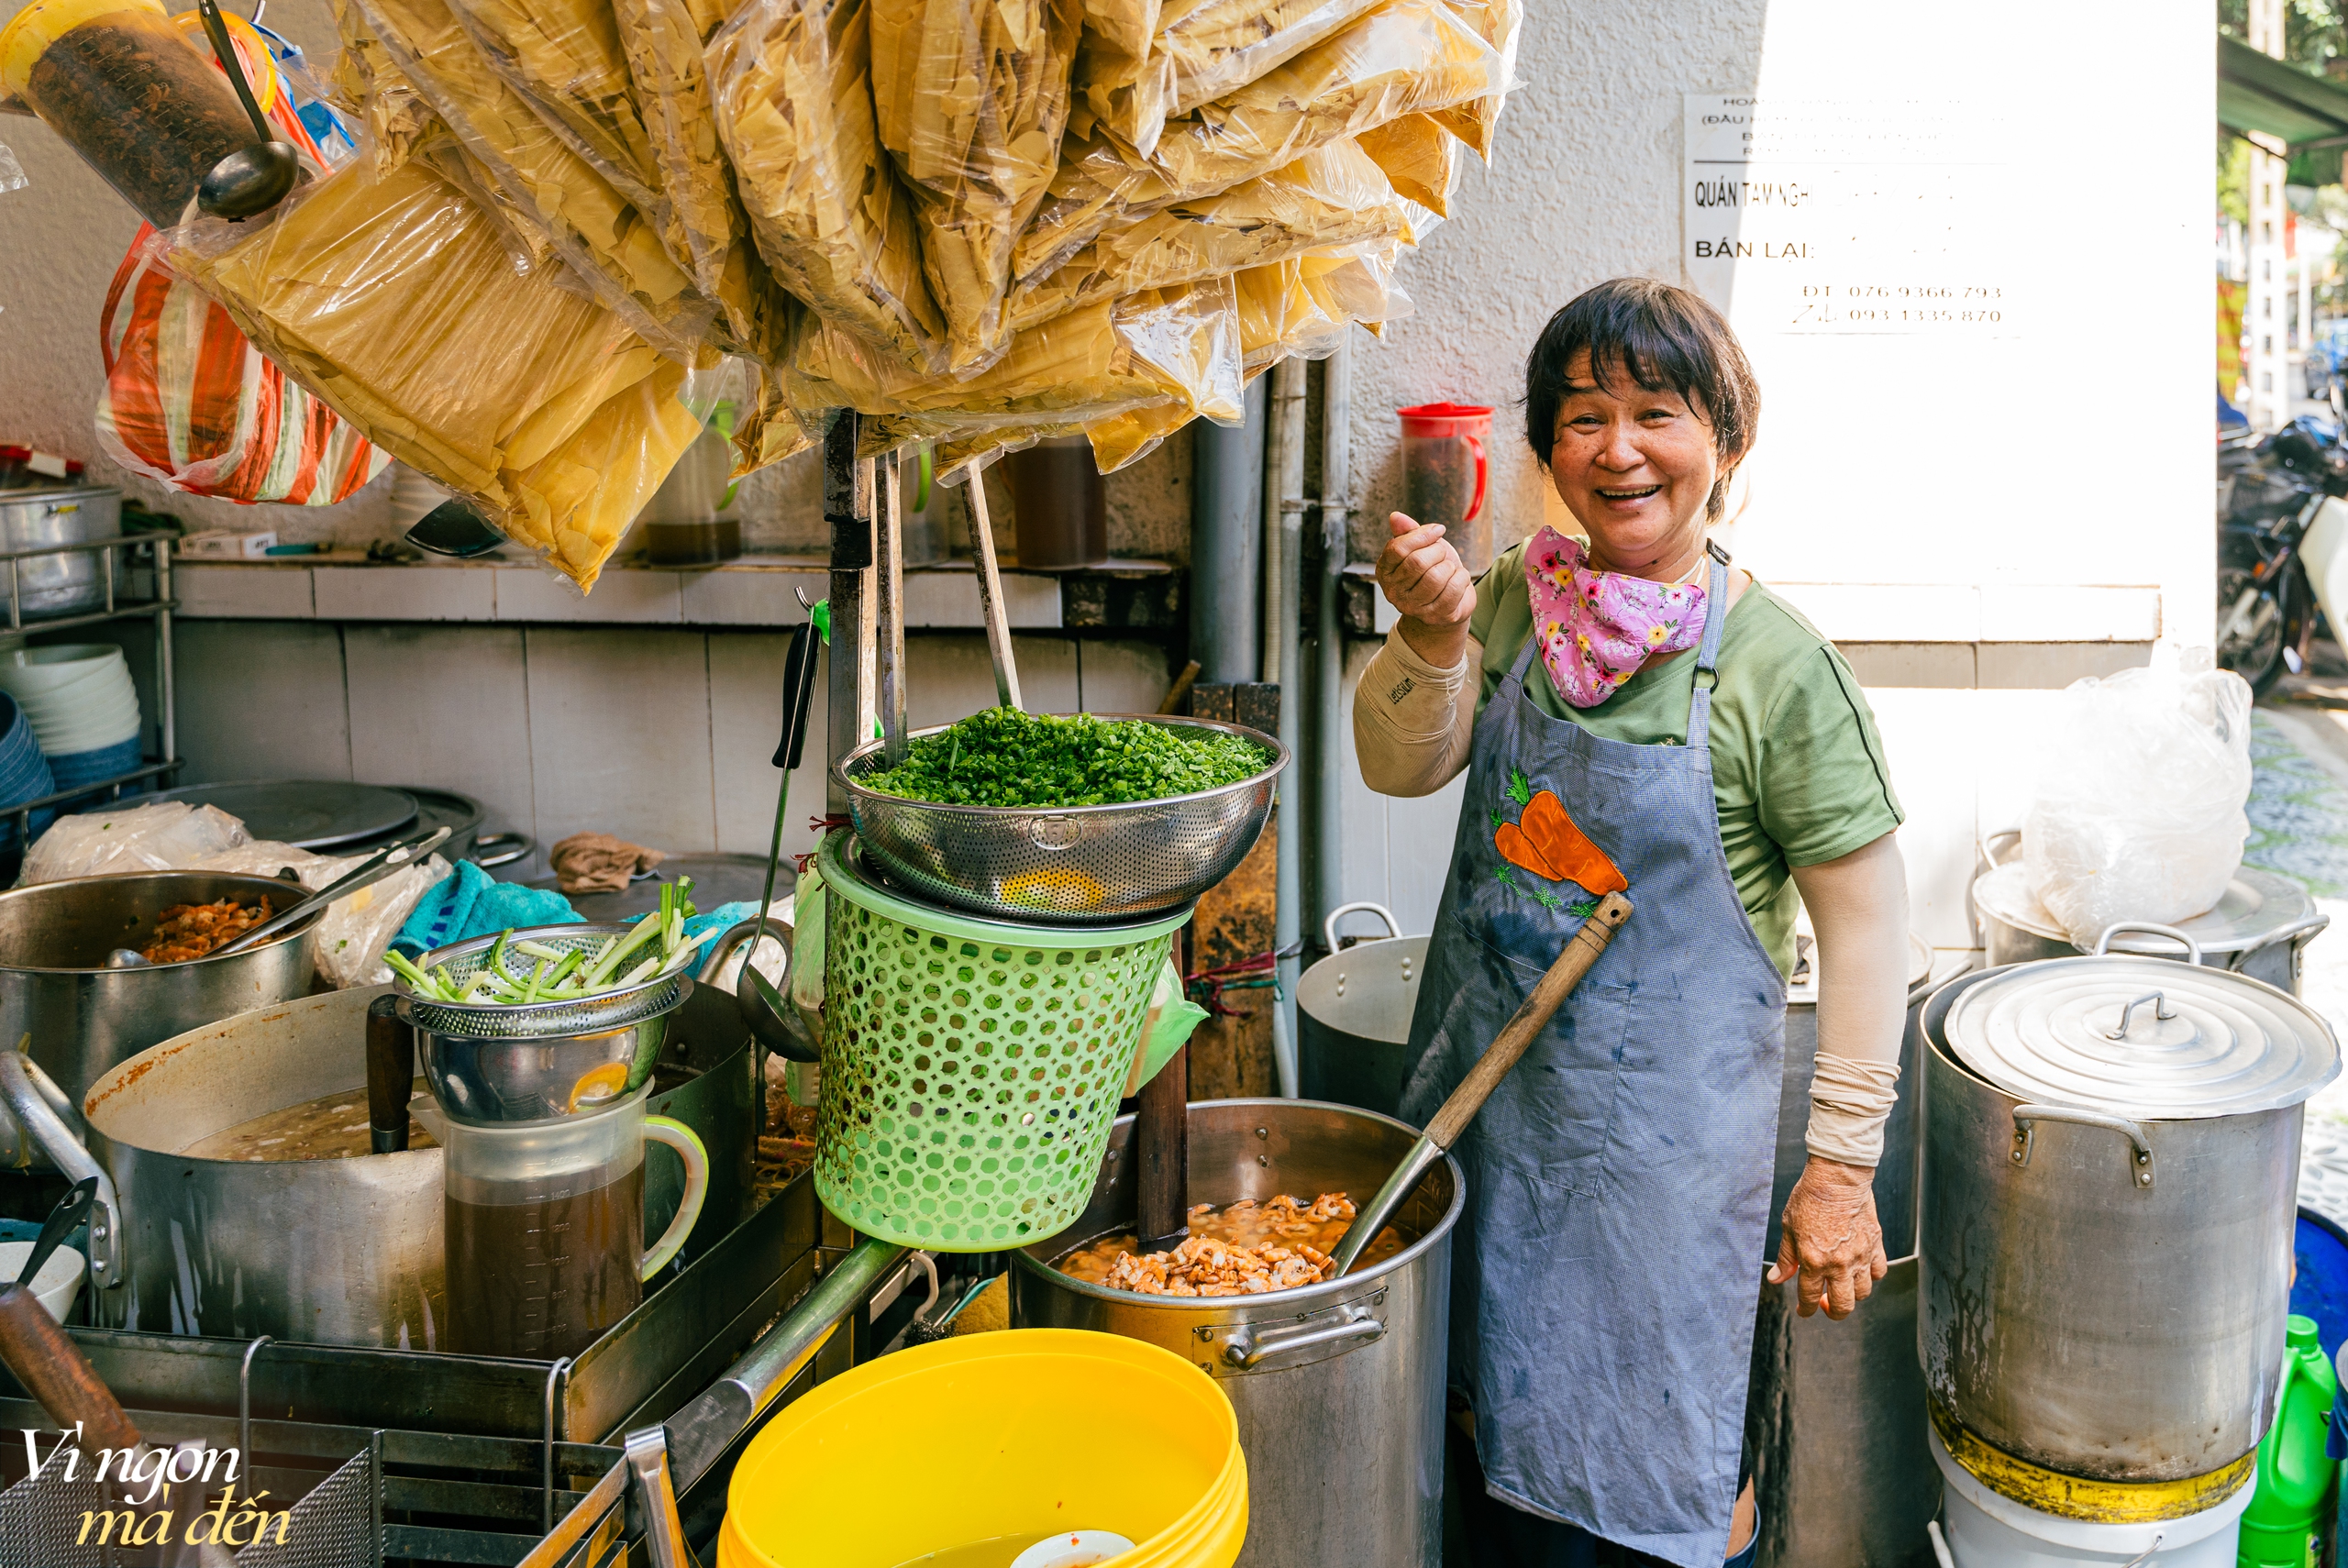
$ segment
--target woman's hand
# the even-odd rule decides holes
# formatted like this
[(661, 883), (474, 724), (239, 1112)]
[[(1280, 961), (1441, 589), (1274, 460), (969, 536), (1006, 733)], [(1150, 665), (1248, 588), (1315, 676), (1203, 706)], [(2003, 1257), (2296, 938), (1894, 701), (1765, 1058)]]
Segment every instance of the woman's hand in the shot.
[(1400, 614), (1401, 634), (1418, 656), (1438, 668), (1450, 669), (1465, 657), (1469, 621), (1477, 606), (1475, 580), (1440, 525), (1420, 525), (1398, 512), (1389, 518), (1393, 536), (1377, 562), (1376, 576), (1382, 594)]
[(1872, 1190), (1873, 1169), (1842, 1164), (1812, 1154), (1790, 1194), (1784, 1213), (1779, 1257), (1768, 1272), (1767, 1283), (1778, 1286), (1799, 1274), (1799, 1314), (1808, 1318), (1822, 1307), (1832, 1320), (1845, 1319), (1888, 1271)]

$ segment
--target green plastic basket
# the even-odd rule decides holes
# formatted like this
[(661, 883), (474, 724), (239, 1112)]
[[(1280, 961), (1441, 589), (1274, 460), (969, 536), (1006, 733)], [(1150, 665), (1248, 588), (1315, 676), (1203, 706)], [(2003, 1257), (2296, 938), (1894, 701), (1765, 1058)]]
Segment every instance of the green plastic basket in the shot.
[(982, 919), (914, 901), (876, 884), (845, 855), (853, 835), (836, 831), (825, 839), (818, 860), (826, 892), (825, 1030), (814, 1182), (824, 1206), (858, 1231), (904, 1244), (943, 1252), (1002, 1252), (1048, 1238), (1072, 1224), (1089, 1200), (1171, 933), (1191, 918), (1189, 907), (1143, 924), (1109, 928), (1026, 926)]

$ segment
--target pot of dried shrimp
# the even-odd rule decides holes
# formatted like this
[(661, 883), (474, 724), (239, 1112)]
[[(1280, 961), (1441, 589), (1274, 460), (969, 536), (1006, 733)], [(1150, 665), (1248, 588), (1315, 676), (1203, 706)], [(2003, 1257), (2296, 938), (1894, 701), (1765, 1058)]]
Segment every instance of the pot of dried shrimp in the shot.
[(1415, 1131), (1397, 1120), (1352, 1107), (1312, 1101), (1250, 1099), (1192, 1103), (1187, 1114), (1191, 1239), (1169, 1254), (1137, 1255), (1133, 1239), (1135, 1178), (1132, 1116), (1118, 1119), (1086, 1210), (1057, 1238), (1012, 1255), (1013, 1325), (1095, 1330), (1147, 1341), (1183, 1356), (1215, 1378), (1234, 1404), (1246, 1452), (1282, 1458), (1249, 1465), (1250, 1527), (1239, 1568), (1412, 1568), (1439, 1559), (1450, 1238), (1464, 1201), (1460, 1167), (1447, 1156), (1429, 1172), (1394, 1222), (1344, 1280), (1326, 1279), (1326, 1262), (1359, 1202), (1366, 1203), (1415, 1140)]

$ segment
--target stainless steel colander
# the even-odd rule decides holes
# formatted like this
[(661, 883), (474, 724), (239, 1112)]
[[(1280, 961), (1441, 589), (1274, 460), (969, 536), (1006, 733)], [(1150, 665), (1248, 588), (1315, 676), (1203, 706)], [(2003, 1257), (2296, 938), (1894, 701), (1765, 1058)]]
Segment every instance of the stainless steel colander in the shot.
[[(1062, 924), (1124, 923), (1180, 908), (1230, 875), (1257, 843), (1272, 806), (1276, 782), (1290, 756), (1277, 738), (1243, 726), (1180, 716), (1101, 714), (1103, 721), (1135, 721), (1236, 735), (1264, 748), (1273, 758), (1261, 774), (1215, 790), (1130, 804), (1030, 809), (942, 804), (913, 801), (873, 790), (859, 780), (882, 767), (878, 740), (851, 752), (834, 765), (864, 851), (883, 872), (914, 895), (1005, 921)], [(937, 733), (941, 726), (915, 733), (914, 738)]]

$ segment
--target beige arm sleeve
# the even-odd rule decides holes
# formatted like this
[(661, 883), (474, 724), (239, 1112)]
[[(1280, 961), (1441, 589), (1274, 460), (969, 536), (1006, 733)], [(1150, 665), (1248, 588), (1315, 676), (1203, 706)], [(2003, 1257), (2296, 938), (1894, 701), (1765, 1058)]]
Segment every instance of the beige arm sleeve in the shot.
[(1356, 745), (1364, 780), (1371, 790), (1390, 796), (1414, 797), (1434, 793), (1466, 767), (1470, 751), (1482, 649), (1472, 637), (1461, 664), (1446, 671), (1426, 663), (1404, 640), (1398, 626), (1372, 659), (1357, 686), (1352, 712)]
[(1872, 1167), (1881, 1161), (1884, 1124), (1896, 1099), (1909, 969), (1909, 916), (1904, 866), (1893, 834), (1888, 834), (1836, 860), (1793, 869), (1792, 874), (1816, 934), (1820, 979), (1817, 1007), (1819, 1043), (1806, 1143), (1811, 1154), (1849, 1165)]

